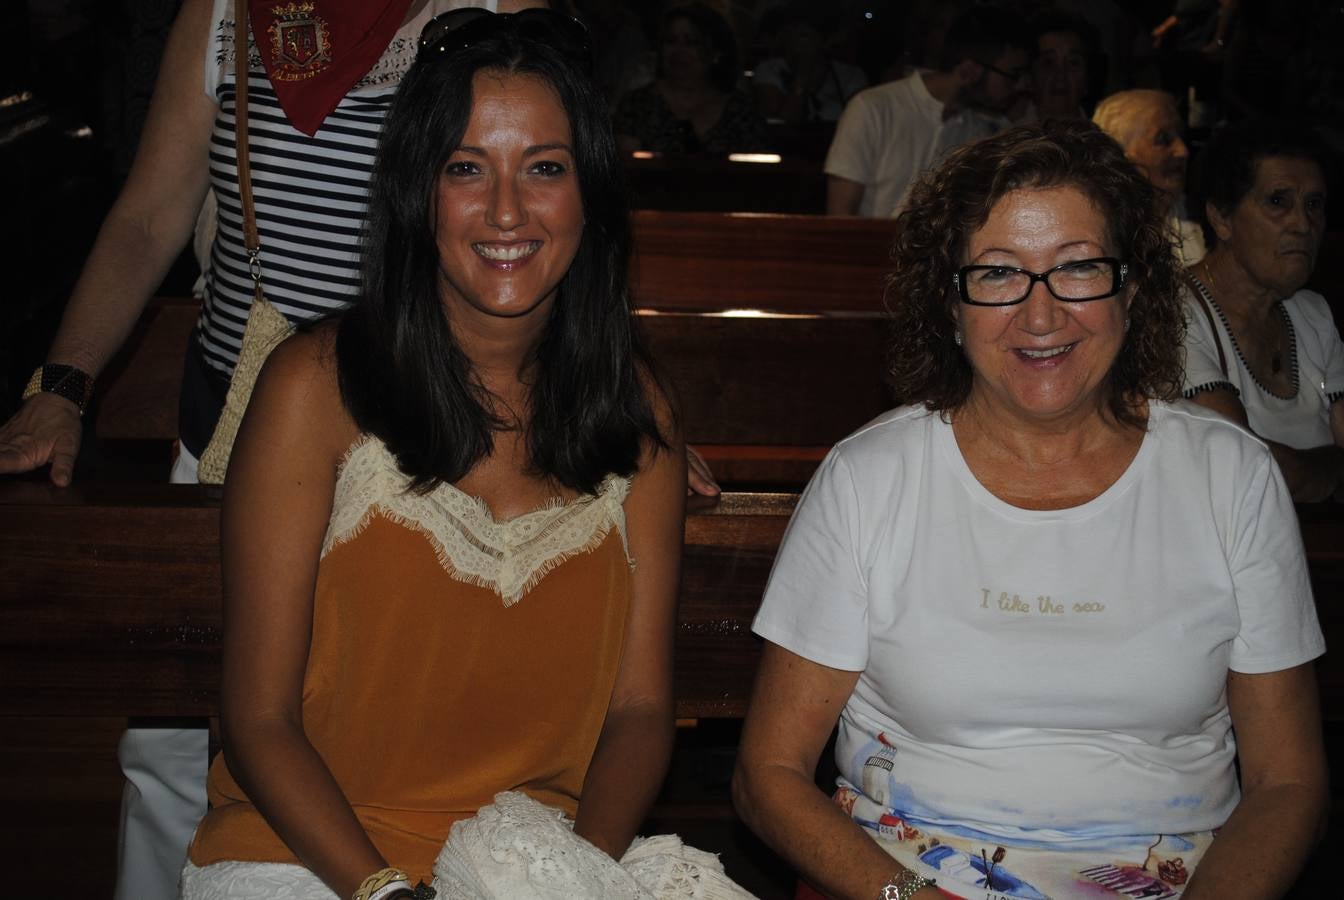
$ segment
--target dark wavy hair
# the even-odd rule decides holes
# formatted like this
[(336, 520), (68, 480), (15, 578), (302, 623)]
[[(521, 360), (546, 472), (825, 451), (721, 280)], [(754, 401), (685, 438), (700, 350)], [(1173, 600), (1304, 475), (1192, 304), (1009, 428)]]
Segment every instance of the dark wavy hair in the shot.
[(481, 70), (538, 77), (555, 89), (568, 116), (585, 221), (577, 254), (564, 276), (532, 361), (527, 446), (532, 470), (575, 490), (592, 493), (607, 473), (633, 474), (645, 439), (666, 447), (644, 388), (653, 370), (634, 329), (627, 280), (631, 235), (622, 175), (602, 96), (578, 63), (547, 44), (505, 30), (449, 54), (419, 57), (402, 81), (383, 128), (373, 173), (363, 252), (363, 278), (358, 300), (342, 317), (335, 346), (342, 397), (358, 427), (383, 439), (416, 490), (425, 491), (442, 482), (456, 482), (493, 450), (495, 432), (505, 425), (491, 413), (486, 391), (452, 333), (438, 292), (440, 257), (434, 235), (436, 184), (451, 152), (461, 143), (473, 108), (472, 77)]
[(1201, 154), (1195, 166), (1191, 212), (1203, 227), (1208, 246), (1213, 247), (1218, 240), (1207, 218), (1206, 203), (1210, 204), (1228, 217), (1254, 187), (1260, 163), (1267, 158), (1284, 158), (1314, 162), (1328, 183), (1334, 180), (1334, 162), (1326, 144), (1314, 129), (1292, 121), (1269, 119), (1254, 119), (1219, 129)]
[(985, 224), (995, 204), (1015, 190), (1067, 186), (1077, 187), (1096, 204), (1107, 224), (1112, 254), (1128, 262), (1128, 283), (1137, 286), (1129, 311), (1130, 327), (1102, 388), (1109, 410), (1119, 422), (1143, 425), (1143, 412), (1135, 406), (1142, 398), (1176, 399), (1182, 382), (1181, 345), (1185, 327), (1179, 299), (1179, 266), (1171, 248), (1171, 236), (1154, 189), (1132, 165), (1115, 142), (1089, 122), (1049, 122), (1021, 127), (961, 148), (917, 182), (904, 211), (897, 217), (892, 272), (888, 279), (887, 302), (895, 327), (890, 372), (896, 394), (905, 403), (919, 403), (931, 410), (949, 412), (960, 408), (971, 394), (973, 371), (955, 340), (954, 307), (960, 303), (953, 276), (965, 262), (968, 237)]
[(700, 2), (690, 2), (671, 7), (664, 14), (659, 24), (658, 35), (659, 51), (657, 55), (656, 76), (663, 76), (661, 45), (672, 24), (678, 20), (688, 21), (709, 41), (716, 58), (711, 64), (709, 75), (711, 83), (720, 91), (730, 93), (735, 89), (740, 75), (739, 54), (736, 38), (731, 25), (721, 14), (707, 4)]

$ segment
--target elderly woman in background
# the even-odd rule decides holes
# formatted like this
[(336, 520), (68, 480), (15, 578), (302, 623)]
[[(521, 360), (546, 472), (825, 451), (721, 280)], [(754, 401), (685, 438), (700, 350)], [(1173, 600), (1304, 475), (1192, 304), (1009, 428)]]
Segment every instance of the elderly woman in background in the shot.
[[(1324, 651), (1291, 502), (1267, 447), (1225, 419), (1181, 401), (1179, 279), (1153, 189), (1104, 134), (1084, 122), (1021, 127), (962, 149), (920, 183), (898, 224), (890, 291), (895, 317), (894, 378), (909, 405), (885, 414), (836, 446), (810, 484), (788, 528), (754, 629), (767, 640), (733, 785), (737, 805), (751, 826), (832, 897), (1072, 897), (1113, 888), (1133, 897), (1271, 897), (1286, 890), (1324, 827), (1326, 775), (1311, 660)], [(814, 785), (812, 772), (838, 718), (839, 788), (831, 803)]]
[(717, 155), (762, 149), (765, 142), (765, 122), (757, 110), (752, 96), (736, 87), (740, 71), (736, 41), (729, 23), (708, 5), (696, 2), (673, 7), (664, 15), (659, 30), (657, 80), (624, 96), (613, 113), (613, 129), (622, 154), (640, 150), (676, 155)]
[(1311, 136), (1279, 122), (1249, 122), (1223, 131), (1211, 143), (1202, 161), (1205, 212), (1215, 241), (1213, 250), (1188, 272), (1185, 395), (1247, 426), (1270, 445), (1295, 499), (1313, 501), (1344, 495), (1344, 366), (1344, 346), (1324, 297), (1302, 288), (1312, 272), (1325, 228), (1326, 183), (1323, 168), (1325, 149)]
[(1185, 206), (1186, 173), (1189, 151), (1183, 139), (1183, 127), (1174, 99), (1162, 90), (1135, 89), (1117, 92), (1103, 99), (1094, 111), (1092, 121), (1121, 145), (1127, 157), (1159, 192), (1159, 203), (1175, 234), (1173, 245), (1181, 264), (1192, 265), (1204, 256), (1205, 246), (1200, 226), (1188, 216)]

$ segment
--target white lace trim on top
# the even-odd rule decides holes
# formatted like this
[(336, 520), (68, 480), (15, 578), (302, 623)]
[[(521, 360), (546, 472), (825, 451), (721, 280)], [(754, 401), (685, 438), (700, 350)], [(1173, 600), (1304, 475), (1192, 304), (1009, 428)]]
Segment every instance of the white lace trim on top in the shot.
[(496, 520), (484, 502), (445, 482), (424, 495), (408, 490), (409, 481), (381, 440), (366, 435), (347, 452), (338, 474), (331, 517), (321, 555), (358, 535), (377, 513), (426, 537), (446, 572), (458, 580), (493, 590), (509, 607), (518, 601), (555, 567), (575, 555), (597, 549), (614, 524), (629, 555), (622, 504), (629, 489), (629, 479), (609, 474), (595, 495), (584, 495), (566, 503), (557, 499), (539, 509), (502, 521)]

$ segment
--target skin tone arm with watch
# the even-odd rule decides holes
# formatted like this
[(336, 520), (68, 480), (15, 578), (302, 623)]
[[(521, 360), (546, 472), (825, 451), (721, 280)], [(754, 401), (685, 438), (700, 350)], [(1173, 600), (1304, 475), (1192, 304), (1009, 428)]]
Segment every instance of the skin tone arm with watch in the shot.
[[(1173, 398), (1179, 383), (1177, 276), (1150, 188), (1108, 157), (1119, 149), (1088, 126), (1059, 123), (1018, 129), (958, 151), (935, 176), (919, 184), (915, 202), (899, 219), (893, 283), (902, 289), (897, 324), (934, 320), (948, 336), (922, 359), (913, 343), (909, 372), (924, 373), (937, 352), (969, 374), (965, 397), (948, 411), (951, 436), (971, 478), (1000, 502), (1027, 512), (1071, 511), (1093, 502), (1134, 469), (1158, 401), (1137, 390), (1106, 396), (1140, 343), (1153, 349), (1147, 372)], [(871, 809), (854, 818), (815, 785), (816, 762), (846, 705), (845, 726), (870, 739), (888, 717), (912, 746), (929, 746), (921, 733), (930, 722), (881, 662), (905, 652), (909, 672), (938, 663), (920, 641), (956, 620), (954, 612), (904, 617), (910, 598), (900, 588), (909, 549), (885, 510), (911, 496), (873, 482), (871, 471), (897, 442), (863, 445), (861, 434), (835, 464), (836, 480), (803, 501), (784, 544), (755, 628), (767, 637), (732, 785), (735, 804), (746, 822), (819, 889), (834, 897), (870, 900), (905, 875), (883, 838), (856, 823), (873, 818)], [(1327, 781), (1311, 662), (1284, 662), (1280, 671), (1237, 672), (1225, 662), (1206, 672), (1211, 684), (1226, 685), (1226, 712), (1240, 756), (1240, 797), (1190, 877), (1184, 897), (1281, 897), (1324, 832)], [(925, 268), (930, 249), (989, 191), (1004, 157), (1051, 174), (1066, 152), (1090, 190), (1065, 182), (1012, 189), (995, 201), (985, 221), (935, 268)], [(935, 831), (956, 817), (930, 797), (955, 796), (956, 773), (944, 784), (918, 782), (929, 775), (913, 759), (902, 775), (887, 770), (922, 810), (909, 817)], [(1157, 830), (1152, 820), (1126, 821), (1125, 806), (1091, 798), (1071, 815), (1086, 829), (1101, 821), (1138, 836)], [(956, 735), (968, 773), (986, 761), (1006, 780), (1025, 773), (1038, 757), (1022, 755), (1010, 766), (981, 740)], [(935, 867), (941, 884), (910, 892), (915, 897), (984, 895), (955, 868)], [(821, 568), (843, 599), (826, 598), (820, 580), (802, 590), (779, 579), (794, 559)], [(1109, 752), (1079, 727), (1071, 757), (1086, 769), (1093, 754)], [(863, 672), (835, 669), (801, 655), (852, 660), (871, 649)], [(1054, 565), (1054, 545), (1035, 548), (1024, 530), (1013, 554), (1040, 553), (1042, 566)], [(1134, 733), (1172, 708), (1155, 695), (1152, 710), (1134, 711)], [(1235, 562), (1244, 572), (1274, 564), (1267, 548)], [(885, 807), (846, 766), (848, 758), (837, 760), (853, 791)], [(1144, 276), (1124, 284), (1114, 261), (1124, 257)], [(1010, 728), (1043, 735), (1059, 724), (1017, 721)], [(992, 826), (1024, 828), (1021, 811), (1007, 810)], [(1196, 734), (1207, 714), (1196, 707), (1179, 729)], [(948, 269), (955, 271), (959, 301), (945, 299)], [(1011, 656), (1019, 638), (1004, 631), (995, 638)], [(946, 716), (961, 696), (941, 700), (936, 716)], [(1168, 766), (1183, 793), (1187, 772)], [(1080, 705), (1099, 687), (1077, 687)], [(862, 507), (865, 501), (884, 510), (873, 520)], [(835, 637), (836, 628), (863, 630), (866, 634)], [(914, 477), (922, 486), (936, 477), (919, 471)], [(883, 556), (891, 542), (898, 546), (894, 560)], [(1137, 235), (1127, 247), (1115, 235)], [(1167, 793), (1153, 791), (1155, 810)], [(898, 818), (910, 810), (889, 805)]]
[[(209, 30), (210, 0), (187, 0), (172, 28), (137, 153), (125, 185), (104, 222), (75, 287), (46, 362), (72, 366), (95, 378), (123, 343), (174, 259), (189, 239), (208, 187), (208, 148), (217, 106), (205, 93), (202, 60)], [(49, 464), (51, 481), (59, 486), (69, 485), (81, 438), (80, 410), (72, 401), (41, 391), (24, 402), (14, 416), (0, 428), (0, 474), (27, 471)]]
[[(732, 790), (735, 808), (751, 828), (798, 869), (813, 885), (837, 900), (873, 900), (896, 874), (907, 871), (873, 841), (869, 835), (816, 787), (813, 778), (817, 763), (843, 708), (858, 681), (859, 673), (830, 668), (806, 659), (767, 641), (764, 645), (748, 717), (744, 725)], [(908, 895), (919, 900), (930, 900), (942, 896), (934, 887), (924, 887)]]

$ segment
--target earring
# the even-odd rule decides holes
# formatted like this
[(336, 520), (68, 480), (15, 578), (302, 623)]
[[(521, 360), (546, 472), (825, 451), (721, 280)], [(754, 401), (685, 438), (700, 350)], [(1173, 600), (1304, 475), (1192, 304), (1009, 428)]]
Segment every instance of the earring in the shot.
[(1123, 330), (1126, 334), (1129, 331), (1131, 323), (1130, 315), (1126, 313), (1123, 323)]
[(954, 331), (954, 343), (960, 348), (963, 344), (963, 339), (962, 334), (959, 328)]

